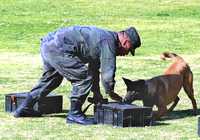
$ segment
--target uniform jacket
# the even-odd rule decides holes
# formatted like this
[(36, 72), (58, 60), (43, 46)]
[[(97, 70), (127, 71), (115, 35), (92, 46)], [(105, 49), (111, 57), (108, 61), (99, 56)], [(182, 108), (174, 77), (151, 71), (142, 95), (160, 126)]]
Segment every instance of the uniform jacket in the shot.
[[(110, 31), (91, 26), (70, 26), (72, 27), (62, 28), (52, 33), (49, 33), (48, 37), (43, 38), (43, 41), (54, 38), (53, 39), (55, 40), (55, 44), (60, 47), (63, 48), (64, 53), (68, 53), (72, 55), (73, 56), (77, 56), (81, 59), (83, 63), (87, 63), (89, 64), (89, 68), (92, 72), (94, 76), (94, 84), (98, 84), (99, 80), (99, 71), (100, 69), (102, 83), (105, 89), (106, 93), (110, 93), (109, 92), (114, 90), (115, 80), (114, 80), (116, 68), (116, 59), (118, 44), (118, 40), (117, 33), (115, 32)], [(99, 87), (100, 86), (96, 85), (98, 89)]]

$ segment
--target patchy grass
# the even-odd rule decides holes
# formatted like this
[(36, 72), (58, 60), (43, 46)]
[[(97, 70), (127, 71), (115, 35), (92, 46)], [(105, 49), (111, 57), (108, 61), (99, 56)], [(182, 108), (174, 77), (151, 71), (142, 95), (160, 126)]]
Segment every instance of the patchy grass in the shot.
[[(197, 138), (197, 117), (191, 115), (191, 110), (192, 106), (190, 101), (183, 91), (179, 95), (181, 99), (174, 112), (170, 113), (168, 117), (163, 118), (156, 126), (140, 128), (114, 128), (108, 125), (83, 126), (77, 125), (70, 125), (65, 123), (66, 112), (55, 114), (46, 115), (41, 118), (27, 118), (17, 119), (8, 113), (4, 113), (4, 97), (6, 93), (15, 92), (28, 91), (37, 81), (42, 71), (41, 69), (40, 56), (38, 55), (14, 53), (3, 53), (0, 57), (0, 66), (4, 71), (0, 73), (1, 79), (6, 81), (0, 84), (1, 93), (0, 96), (0, 104), (3, 106), (0, 110), (0, 125), (1, 133), (0, 138), (5, 139), (60, 139), (110, 139), (148, 139), (184, 139)], [(149, 78), (155, 75), (162, 74), (163, 70), (170, 62), (164, 62), (158, 59), (158, 55), (149, 57), (141, 56), (118, 58), (116, 80), (116, 91), (124, 97), (126, 89), (121, 77), (127, 77), (131, 79)], [(185, 59), (190, 63), (195, 76), (194, 83), (195, 91), (195, 95), (198, 104), (199, 93), (198, 84), (196, 81), (200, 78), (198, 72), (200, 65), (196, 65), (195, 62), (200, 59), (200, 57), (196, 55), (184, 55)], [(71, 86), (68, 82), (64, 81), (60, 87), (54, 92), (64, 97), (64, 101), (63, 110), (69, 110), (69, 101), (67, 98), (69, 95)], [(92, 116), (92, 108), (90, 108), (87, 114)], [(2, 61), (7, 55), (7, 64)], [(125, 60), (127, 65), (123, 65)], [(141, 104), (141, 102), (136, 102), (137, 104)], [(9, 135), (11, 131), (13, 135)]]

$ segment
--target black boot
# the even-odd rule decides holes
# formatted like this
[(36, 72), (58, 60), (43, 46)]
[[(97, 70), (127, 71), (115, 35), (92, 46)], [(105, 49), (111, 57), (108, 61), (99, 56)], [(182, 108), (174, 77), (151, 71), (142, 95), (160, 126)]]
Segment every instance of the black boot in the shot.
[(85, 114), (81, 111), (82, 103), (78, 100), (71, 100), (71, 107), (67, 117), (66, 120), (67, 123), (75, 123), (85, 125), (90, 125), (95, 124), (94, 119), (95, 118), (87, 118)]
[(40, 117), (42, 114), (39, 112), (34, 110), (33, 107), (36, 102), (37, 101), (33, 99), (31, 95), (28, 95), (24, 101), (17, 109), (14, 113), (14, 117)]

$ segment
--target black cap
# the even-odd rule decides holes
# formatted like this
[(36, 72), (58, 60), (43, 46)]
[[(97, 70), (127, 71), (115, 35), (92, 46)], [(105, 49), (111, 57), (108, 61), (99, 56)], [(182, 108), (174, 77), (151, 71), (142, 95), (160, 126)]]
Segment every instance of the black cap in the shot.
[(135, 51), (135, 49), (139, 47), (140, 47), (141, 43), (140, 37), (137, 31), (134, 27), (129, 27), (129, 28), (125, 30), (125, 32), (129, 37), (131, 41), (132, 44), (132, 48), (130, 50), (131, 53), (134, 57)]

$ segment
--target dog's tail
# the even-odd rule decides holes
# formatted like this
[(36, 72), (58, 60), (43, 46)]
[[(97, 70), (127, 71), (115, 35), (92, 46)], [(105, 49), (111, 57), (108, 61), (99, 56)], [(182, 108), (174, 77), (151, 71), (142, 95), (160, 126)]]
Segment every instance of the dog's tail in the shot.
[(160, 56), (161, 59), (163, 60), (170, 59), (174, 60), (178, 58), (179, 59), (181, 59), (181, 57), (174, 53), (167, 52), (163, 52)]

